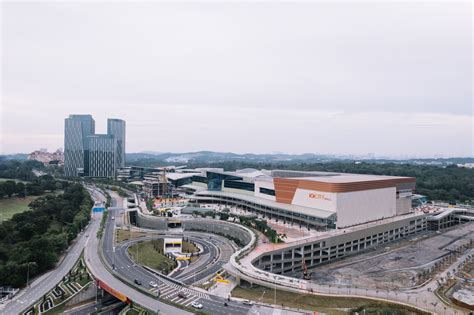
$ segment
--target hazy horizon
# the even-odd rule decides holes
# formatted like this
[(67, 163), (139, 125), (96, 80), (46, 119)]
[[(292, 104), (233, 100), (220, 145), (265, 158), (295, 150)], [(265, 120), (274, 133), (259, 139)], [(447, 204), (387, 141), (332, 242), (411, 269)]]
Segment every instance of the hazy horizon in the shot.
[(184, 152), (207, 151), (243, 153), (262, 153), (283, 152), (291, 154), (312, 153), (342, 155), (368, 155), (398, 157), (474, 157), (474, 140), (472, 90), (472, 2), (324, 2), (194, 3), (154, 2), (109, 3), (93, 2), (1, 2), (1, 65), (0, 154), (27, 153), (44, 147), (51, 151), (63, 146), (64, 119), (70, 114), (92, 114), (95, 120), (97, 134), (106, 132), (106, 118), (121, 118), (127, 122), (127, 152)]

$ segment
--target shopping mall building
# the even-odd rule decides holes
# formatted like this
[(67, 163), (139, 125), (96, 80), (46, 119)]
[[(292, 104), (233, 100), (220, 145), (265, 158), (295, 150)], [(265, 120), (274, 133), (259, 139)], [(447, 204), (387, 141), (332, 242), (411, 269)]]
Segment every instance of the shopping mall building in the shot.
[(194, 175), (190, 184), (181, 187), (193, 193), (191, 200), (200, 203), (216, 203), (236, 206), (268, 218), (299, 224), (308, 228), (322, 230), (337, 228), (344, 228), (385, 219), (409, 214), (411, 210), (411, 199), (415, 186), (415, 178), (387, 176), (280, 170), (265, 170), (245, 169), (234, 172), (227, 172), (217, 169), (202, 170), (200, 175)]

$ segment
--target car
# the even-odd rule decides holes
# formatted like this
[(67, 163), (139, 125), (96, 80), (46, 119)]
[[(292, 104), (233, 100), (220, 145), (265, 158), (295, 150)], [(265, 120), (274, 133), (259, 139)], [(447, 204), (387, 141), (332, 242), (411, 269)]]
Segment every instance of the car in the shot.
[(185, 293), (183, 292), (179, 292), (178, 295), (179, 298), (186, 299), (187, 297)]
[(197, 309), (202, 309), (203, 307), (203, 305), (197, 302), (193, 302), (191, 305), (193, 307)]
[(252, 305), (253, 304), (252, 301), (248, 300), (244, 300), (243, 303), (243, 304), (248, 305)]
[(149, 285), (151, 286), (149, 287), (156, 288), (159, 286), (153, 281), (150, 281)]
[(140, 281), (137, 279), (135, 279), (134, 282), (136, 285), (141, 285), (142, 284), (141, 281)]
[(116, 217), (112, 216), (112, 220), (116, 219), (114, 218)]

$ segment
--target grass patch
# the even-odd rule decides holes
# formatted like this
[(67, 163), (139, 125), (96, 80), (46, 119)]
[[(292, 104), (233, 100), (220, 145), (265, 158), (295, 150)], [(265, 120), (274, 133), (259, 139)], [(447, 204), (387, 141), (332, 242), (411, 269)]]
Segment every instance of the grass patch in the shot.
[(116, 229), (116, 238), (115, 236), (116, 243), (119, 243), (126, 240), (133, 239), (146, 236), (153, 235), (145, 232), (139, 232), (126, 230), (120, 229)]
[[(165, 273), (168, 273), (176, 267), (176, 262), (173, 260), (160, 253), (160, 248), (152, 241), (146, 241), (130, 246), (128, 249), (129, 255), (134, 261), (147, 266), (161, 272), (161, 271), (165, 270)], [(137, 246), (138, 248), (138, 261), (137, 258)]]
[(209, 281), (204, 283), (203, 283), (196, 286), (197, 287), (201, 288), (206, 290), (213, 286), (215, 284), (211, 281)]
[[(37, 198), (52, 194), (57, 195), (64, 192), (61, 190), (50, 193), (46, 193), (40, 196), (36, 196), (16, 197), (18, 196), (7, 197), (3, 199), (0, 199), (0, 222), (10, 219), (14, 214), (23, 212), (31, 210), (28, 206), (31, 202), (37, 199)], [(6, 179), (0, 179), (1, 181)]]
[(32, 202), (39, 196), (28, 196), (24, 198), (15, 197), (0, 199), (0, 222), (10, 219), (15, 213), (20, 213), (31, 209), (27, 206)]
[[(288, 307), (314, 311), (324, 312), (330, 314), (350, 314), (354, 309), (365, 310), (367, 314), (394, 314), (398, 314), (402, 315), (409, 314), (425, 314), (425, 313), (399, 305), (365, 299), (355, 298), (349, 298), (325, 296), (317, 296), (309, 294), (305, 294), (276, 290), (276, 304)], [(251, 288), (241, 287), (236, 287), (232, 292), (232, 296), (265, 303), (273, 304), (275, 300), (275, 293), (274, 289), (259, 286), (255, 286)]]
[(82, 278), (83, 279), (78, 279), (76, 282), (82, 286), (83, 287), (84, 287), (91, 282), (91, 278), (84, 275)]

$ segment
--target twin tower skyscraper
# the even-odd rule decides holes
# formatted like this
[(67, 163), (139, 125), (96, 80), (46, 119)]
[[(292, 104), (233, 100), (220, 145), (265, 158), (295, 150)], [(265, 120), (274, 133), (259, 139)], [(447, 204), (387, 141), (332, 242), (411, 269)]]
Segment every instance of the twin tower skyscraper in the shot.
[(117, 168), (125, 167), (125, 160), (126, 126), (125, 121), (120, 119), (107, 119), (107, 134), (95, 134), (95, 122), (91, 115), (70, 115), (65, 119), (64, 168), (65, 176), (70, 177), (86, 176), (89, 177), (115, 177)]

